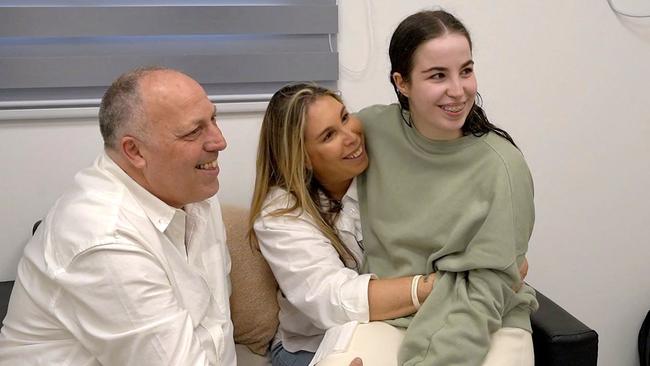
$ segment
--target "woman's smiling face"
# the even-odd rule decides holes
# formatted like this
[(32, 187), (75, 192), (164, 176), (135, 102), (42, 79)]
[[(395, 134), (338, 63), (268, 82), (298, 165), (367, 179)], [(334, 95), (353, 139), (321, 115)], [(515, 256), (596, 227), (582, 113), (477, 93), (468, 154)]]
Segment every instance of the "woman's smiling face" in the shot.
[(363, 128), (361, 122), (347, 111), (344, 105), (331, 96), (324, 96), (319, 98), (308, 107), (306, 123), (304, 132), (306, 150), (310, 167), (313, 171), (315, 178), (327, 189), (347, 184), (355, 177), (362, 173), (368, 167), (368, 158), (365, 150)]
[(450, 140), (462, 136), (462, 127), (473, 106), (477, 91), (477, 83), (473, 70), (472, 54), (468, 40), (464, 35), (457, 33), (447, 33), (441, 36), (431, 39), (421, 44), (416, 50), (413, 56), (413, 68), (406, 79), (397, 72), (393, 74), (393, 78), (401, 93), (408, 98), (410, 110), (414, 125), (421, 134), (432, 140)]

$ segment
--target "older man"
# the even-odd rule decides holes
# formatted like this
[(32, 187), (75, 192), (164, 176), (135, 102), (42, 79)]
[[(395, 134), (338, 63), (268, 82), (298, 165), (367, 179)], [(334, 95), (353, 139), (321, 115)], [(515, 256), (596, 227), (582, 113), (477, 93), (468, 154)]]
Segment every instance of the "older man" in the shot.
[(92, 166), (78, 173), (71, 189), (57, 201), (28, 245), (21, 260), (7, 315), (0, 336), (0, 365), (236, 365), (230, 316), (228, 271), (230, 267), (218, 201), (213, 197), (219, 188), (217, 157), (227, 144), (216, 123), (214, 107), (199, 84), (183, 73), (163, 68), (145, 68), (126, 73), (113, 83), (102, 100), (99, 118), (105, 149)]

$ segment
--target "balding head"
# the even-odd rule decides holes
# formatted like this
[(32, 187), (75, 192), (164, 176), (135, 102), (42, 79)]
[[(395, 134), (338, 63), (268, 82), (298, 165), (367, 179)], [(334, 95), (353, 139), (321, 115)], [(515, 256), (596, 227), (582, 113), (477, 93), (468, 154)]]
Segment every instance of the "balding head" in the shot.
[(161, 72), (176, 72), (163, 67), (153, 66), (140, 68), (127, 72), (116, 79), (107, 90), (102, 99), (99, 112), (99, 119), (100, 129), (104, 142), (105, 148), (115, 150), (118, 148), (119, 141), (124, 134), (129, 134), (141, 137), (145, 134), (145, 130), (144, 126), (145, 120), (143, 101), (140, 91), (141, 80), (152, 73)]
[(144, 188), (170, 206), (180, 208), (186, 204), (207, 199), (216, 193), (219, 187), (217, 157), (226, 146), (226, 142), (216, 122), (216, 109), (199, 83), (184, 73), (164, 68), (147, 68), (133, 71), (123, 75), (110, 87), (105, 96), (100, 111), (100, 122), (108, 156), (133, 179)]
[(160, 128), (160, 123), (176, 108), (183, 108), (185, 103), (193, 96), (200, 97), (207, 99), (204, 89), (199, 83), (189, 76), (181, 72), (170, 69), (160, 69), (151, 71), (141, 76), (138, 83), (139, 97), (140, 106), (145, 122), (142, 126), (145, 132)]

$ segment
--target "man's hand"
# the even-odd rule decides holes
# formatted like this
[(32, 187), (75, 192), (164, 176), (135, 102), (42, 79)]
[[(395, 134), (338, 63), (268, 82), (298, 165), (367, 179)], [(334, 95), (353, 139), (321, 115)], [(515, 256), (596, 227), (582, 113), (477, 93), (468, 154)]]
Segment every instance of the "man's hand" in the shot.
[(350, 366), (363, 366), (363, 362), (362, 362), (361, 358), (357, 357), (351, 361)]

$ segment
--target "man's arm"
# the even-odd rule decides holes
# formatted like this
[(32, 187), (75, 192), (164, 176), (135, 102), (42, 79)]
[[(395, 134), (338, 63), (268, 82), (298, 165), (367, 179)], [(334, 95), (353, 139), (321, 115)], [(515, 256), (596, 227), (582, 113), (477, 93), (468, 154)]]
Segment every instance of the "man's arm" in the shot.
[(208, 357), (194, 329), (201, 319), (191, 319), (189, 312), (179, 303), (168, 277), (158, 261), (150, 253), (131, 245), (109, 244), (77, 255), (65, 272), (56, 277), (62, 288), (56, 302), (55, 309), (66, 326), (83, 345), (103, 365), (209, 365)]

